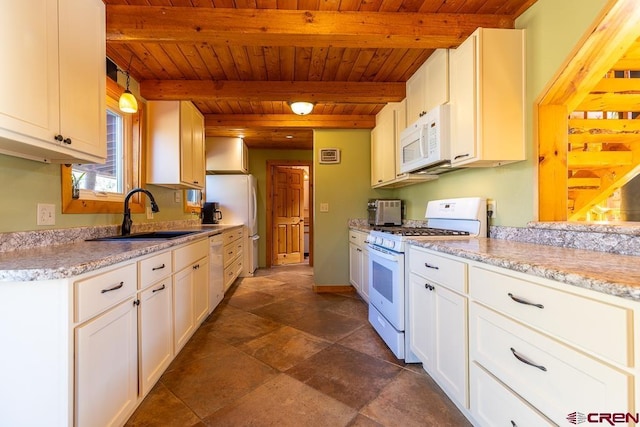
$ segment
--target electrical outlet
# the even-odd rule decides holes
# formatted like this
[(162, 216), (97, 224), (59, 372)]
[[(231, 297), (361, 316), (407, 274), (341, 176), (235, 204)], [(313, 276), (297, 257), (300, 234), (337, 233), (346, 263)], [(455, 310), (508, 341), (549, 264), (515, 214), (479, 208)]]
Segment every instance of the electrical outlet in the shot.
[(147, 206), (146, 209), (146, 218), (148, 219), (152, 219), (154, 218), (154, 214), (151, 207)]
[(329, 204), (327, 203), (320, 203), (320, 212), (329, 212)]
[(497, 204), (495, 200), (491, 199), (487, 199), (487, 211), (492, 213), (488, 216), (491, 218), (496, 218), (497, 212)]
[(174, 202), (176, 203), (180, 203), (181, 201), (181, 191), (177, 190), (178, 191), (174, 191)]
[(37, 225), (55, 225), (55, 204), (49, 204), (37, 203)]

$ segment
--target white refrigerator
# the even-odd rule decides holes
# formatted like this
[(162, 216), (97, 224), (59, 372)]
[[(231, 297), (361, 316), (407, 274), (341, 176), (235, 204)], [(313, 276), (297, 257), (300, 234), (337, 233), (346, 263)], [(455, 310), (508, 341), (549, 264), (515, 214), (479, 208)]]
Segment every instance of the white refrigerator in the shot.
[(259, 240), (257, 221), (257, 191), (256, 180), (253, 175), (235, 174), (221, 175), (207, 175), (205, 188), (206, 202), (218, 202), (222, 217), (219, 223), (231, 225), (245, 224), (244, 261), (244, 268), (242, 276), (252, 276), (258, 267), (258, 238)]

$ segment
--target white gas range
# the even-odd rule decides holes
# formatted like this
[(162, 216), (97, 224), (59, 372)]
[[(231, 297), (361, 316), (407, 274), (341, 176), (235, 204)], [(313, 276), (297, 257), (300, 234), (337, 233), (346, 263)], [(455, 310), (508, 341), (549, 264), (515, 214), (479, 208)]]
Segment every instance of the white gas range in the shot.
[(428, 201), (425, 217), (427, 221), (426, 227), (376, 227), (370, 232), (367, 240), (369, 248), (369, 321), (398, 359), (404, 359), (406, 363), (418, 362), (417, 357), (410, 351), (406, 331), (407, 310), (404, 257), (406, 242), (410, 238), (427, 239), (466, 239), (487, 236), (487, 226), (486, 199), (478, 197)]

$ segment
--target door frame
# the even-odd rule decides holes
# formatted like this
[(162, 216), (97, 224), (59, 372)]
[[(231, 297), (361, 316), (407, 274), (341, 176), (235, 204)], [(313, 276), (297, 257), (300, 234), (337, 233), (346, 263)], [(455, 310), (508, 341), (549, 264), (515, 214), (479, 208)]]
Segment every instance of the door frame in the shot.
[(273, 224), (273, 212), (274, 180), (273, 178), (276, 167), (283, 167), (306, 166), (309, 170), (309, 198), (308, 202), (309, 206), (309, 266), (313, 266), (314, 219), (313, 198), (313, 162), (302, 160), (267, 160), (267, 175), (266, 179), (267, 183), (266, 218), (266, 268), (272, 267), (273, 253), (273, 234), (272, 230)]

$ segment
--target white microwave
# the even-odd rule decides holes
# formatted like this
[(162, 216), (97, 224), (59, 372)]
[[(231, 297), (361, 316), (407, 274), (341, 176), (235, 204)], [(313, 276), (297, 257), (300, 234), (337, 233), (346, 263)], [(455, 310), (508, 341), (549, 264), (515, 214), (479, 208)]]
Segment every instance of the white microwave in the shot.
[(440, 173), (450, 170), (450, 139), (449, 104), (442, 104), (429, 111), (412, 124), (401, 133), (398, 157), (400, 173), (422, 172), (429, 173), (431, 168), (432, 173)]

